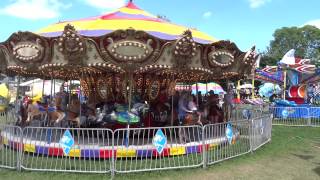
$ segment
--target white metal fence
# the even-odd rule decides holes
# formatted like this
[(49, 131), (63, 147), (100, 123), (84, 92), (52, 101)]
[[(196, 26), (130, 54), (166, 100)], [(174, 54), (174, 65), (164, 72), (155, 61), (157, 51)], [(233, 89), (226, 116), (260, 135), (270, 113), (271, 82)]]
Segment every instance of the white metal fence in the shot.
[[(0, 163), (0, 167), (13, 169), (33, 171), (75, 172), (92, 173), (124, 173), (194, 167), (205, 166), (212, 164), (253, 151), (270, 140), (272, 127), (270, 115), (252, 119), (204, 126), (161, 127), (157, 128), (141, 128), (119, 129), (114, 131), (107, 129), (88, 129), (44, 127), (27, 127), (23, 129), (13, 126), (1, 125)], [(166, 142), (160, 151), (155, 143), (158, 139), (159, 132), (166, 141)], [(65, 137), (68, 133), (73, 142), (66, 154)]]
[(270, 110), (273, 116), (273, 125), (278, 125), (297, 126), (313, 126), (320, 127), (320, 107), (271, 107)]
[[(209, 165), (237, 156), (250, 152), (250, 130), (251, 122), (247, 120), (240, 121), (233, 121), (227, 124), (226, 123), (207, 125), (204, 128), (204, 139), (207, 152), (206, 153), (206, 163)], [(232, 129), (232, 135), (229, 141), (226, 134), (228, 126)], [(214, 139), (214, 141), (211, 140)]]

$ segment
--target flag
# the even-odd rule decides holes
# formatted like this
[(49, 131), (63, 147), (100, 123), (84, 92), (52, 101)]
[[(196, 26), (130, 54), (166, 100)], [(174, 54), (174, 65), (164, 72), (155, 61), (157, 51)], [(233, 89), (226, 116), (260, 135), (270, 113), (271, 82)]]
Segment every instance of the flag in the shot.
[(257, 68), (261, 67), (260, 66), (261, 55), (259, 54), (256, 61), (255, 67)]
[(296, 64), (294, 55), (295, 53), (295, 51), (296, 50), (292, 49), (286, 53), (280, 61), (281, 64), (292, 65)]

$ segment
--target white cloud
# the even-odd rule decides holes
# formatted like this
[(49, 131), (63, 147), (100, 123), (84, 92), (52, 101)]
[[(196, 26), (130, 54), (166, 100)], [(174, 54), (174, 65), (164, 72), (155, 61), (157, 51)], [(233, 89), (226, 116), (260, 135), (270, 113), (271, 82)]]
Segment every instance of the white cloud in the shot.
[(72, 4), (68, 3), (69, 4), (64, 4), (62, 1), (58, 0), (13, 0), (13, 2), (5, 7), (0, 9), (0, 14), (2, 14), (16, 17), (20, 18), (33, 20), (44, 19), (48, 19), (57, 17), (60, 15), (60, 11), (61, 9), (65, 9), (71, 7)]
[(258, 8), (271, 1), (272, 0), (248, 0), (250, 4), (250, 7), (253, 8)]
[(305, 23), (304, 25), (312, 25), (320, 29), (320, 19), (315, 19), (317, 20), (312, 20)]
[(108, 9), (114, 9), (119, 8), (123, 6), (127, 3), (127, 0), (82, 0), (85, 2), (89, 5), (90, 5), (96, 8), (105, 10)]
[(210, 11), (208, 11), (203, 14), (203, 18), (210, 18), (212, 16), (212, 12)]

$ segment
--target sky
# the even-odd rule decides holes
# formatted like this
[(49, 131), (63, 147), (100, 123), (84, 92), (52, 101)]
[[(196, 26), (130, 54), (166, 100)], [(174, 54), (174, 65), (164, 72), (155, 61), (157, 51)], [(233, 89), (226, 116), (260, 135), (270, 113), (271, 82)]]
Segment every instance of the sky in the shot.
[[(132, 0), (138, 7), (155, 15), (159, 15), (166, 16), (171, 22), (200, 30), (220, 40), (230, 40), (236, 43), (239, 48), (244, 51), (255, 45), (260, 52), (264, 51), (273, 38), (273, 34), (275, 30), (282, 27), (301, 26), (308, 24), (314, 25), (320, 28), (320, 15), (319, 10), (320, 4), (320, 0), (195, 0)], [(99, 15), (127, 4), (127, 0), (0, 0), (0, 20), (1, 24), (0, 33), (0, 42), (7, 40), (12, 33), (19, 31), (36, 31), (46, 26), (60, 21), (77, 19)]]

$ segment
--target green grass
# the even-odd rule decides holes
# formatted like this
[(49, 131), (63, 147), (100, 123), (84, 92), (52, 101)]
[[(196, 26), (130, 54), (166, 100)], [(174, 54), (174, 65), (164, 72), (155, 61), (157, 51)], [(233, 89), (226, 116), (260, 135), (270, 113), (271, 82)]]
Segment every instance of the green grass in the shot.
[[(320, 128), (300, 127), (292, 127), (274, 126), (272, 133), (272, 142), (264, 146), (252, 154), (248, 154), (240, 157), (229, 160), (210, 166), (205, 169), (201, 168), (184, 169), (137, 173), (125, 174), (117, 174), (115, 179), (201, 179), (286, 179), (320, 179)], [(108, 174), (90, 174), (68, 173), (59, 173), (33, 172), (25, 171), (19, 172), (12, 170), (0, 169), (0, 179), (16, 179), (31, 180), (42, 179), (40, 180), (51, 179), (67, 180), (78, 179), (88, 179), (92, 180), (99, 179), (108, 179), (112, 176)]]

